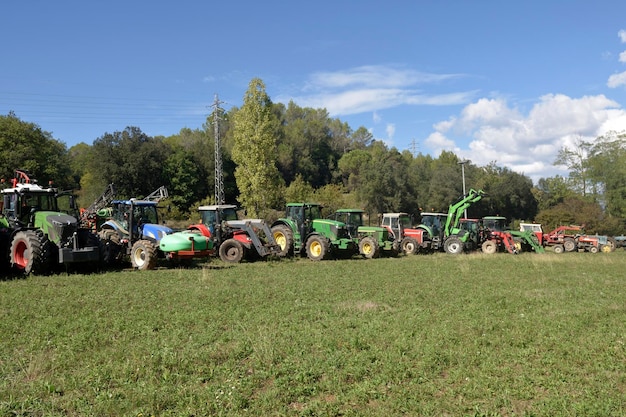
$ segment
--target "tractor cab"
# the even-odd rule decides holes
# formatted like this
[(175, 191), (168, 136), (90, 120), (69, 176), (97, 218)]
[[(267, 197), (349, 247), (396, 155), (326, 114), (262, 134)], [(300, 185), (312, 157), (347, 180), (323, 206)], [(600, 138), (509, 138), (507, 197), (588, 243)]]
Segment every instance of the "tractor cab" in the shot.
[(223, 204), (221, 205), (212, 205), (199, 207), (199, 211), (201, 215), (201, 223), (207, 227), (211, 236), (215, 235), (216, 231), (224, 221), (230, 221), (239, 219), (237, 214), (238, 208), (236, 205)]
[(110, 224), (115, 223), (115, 229), (121, 230), (124, 235), (131, 235), (135, 238), (142, 234), (142, 229), (147, 225), (158, 225), (159, 219), (156, 202), (130, 199), (132, 200), (116, 200), (112, 201), (111, 217), (108, 223)]
[(482, 227), (491, 231), (501, 232), (507, 230), (507, 220), (505, 217), (497, 216), (487, 216), (482, 219)]
[(430, 212), (421, 212), (421, 222), (419, 227), (425, 229), (433, 239), (438, 238), (441, 240), (443, 237), (445, 225), (448, 219), (448, 214), (444, 213)]
[(351, 238), (355, 238), (358, 237), (358, 228), (364, 225), (363, 221), (363, 217), (364, 211), (359, 209), (340, 209), (335, 212), (334, 220), (344, 223), (347, 227), (348, 233)]
[(404, 231), (407, 229), (412, 229), (412, 219), (408, 213), (384, 213), (382, 220), (381, 225), (389, 230), (391, 236), (392, 236), (397, 240), (401, 240), (404, 236)]
[[(292, 219), (296, 224), (299, 230), (307, 229), (312, 225), (313, 220), (320, 219), (322, 218), (322, 206), (314, 203), (307, 203), (301, 204), (288, 204), (286, 208), (286, 217)], [(306, 230), (302, 234), (306, 234)]]

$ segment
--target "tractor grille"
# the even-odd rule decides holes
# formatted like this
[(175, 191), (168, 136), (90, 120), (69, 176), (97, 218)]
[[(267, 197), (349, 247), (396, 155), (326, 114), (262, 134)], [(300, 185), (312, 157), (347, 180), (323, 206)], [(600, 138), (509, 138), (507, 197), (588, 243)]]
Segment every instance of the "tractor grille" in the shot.
[(58, 244), (61, 243), (66, 242), (72, 238), (72, 236), (77, 229), (77, 222), (74, 217), (64, 214), (58, 214), (56, 215), (48, 216), (47, 220), (49, 225), (48, 232), (48, 236), (51, 241)]

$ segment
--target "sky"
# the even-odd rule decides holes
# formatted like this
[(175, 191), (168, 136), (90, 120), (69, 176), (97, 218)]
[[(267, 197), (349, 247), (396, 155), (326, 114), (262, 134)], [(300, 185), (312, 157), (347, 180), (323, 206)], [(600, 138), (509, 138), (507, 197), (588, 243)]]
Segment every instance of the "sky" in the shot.
[(222, 108), (240, 107), (251, 79), (260, 77), (272, 102), (293, 102), (302, 107), (325, 108), (331, 116), (349, 124), (353, 131), (362, 126), (390, 147), (437, 157), (444, 149), (481, 167), (493, 162), (536, 180), (569, 173), (566, 167), (553, 165), (559, 150), (613, 132), (626, 131), (626, 1), (533, 0), (517, 1), (374, 1), (320, 0), (313, 2), (232, 0), (228, 2), (143, 0), (73, 1), (26, 0), (6, 2), (1, 6), (0, 114), (14, 113), (23, 121), (34, 123), (70, 147), (81, 142), (89, 144), (101, 136), (135, 126), (150, 136), (171, 136), (184, 128), (202, 129), (216, 96)]

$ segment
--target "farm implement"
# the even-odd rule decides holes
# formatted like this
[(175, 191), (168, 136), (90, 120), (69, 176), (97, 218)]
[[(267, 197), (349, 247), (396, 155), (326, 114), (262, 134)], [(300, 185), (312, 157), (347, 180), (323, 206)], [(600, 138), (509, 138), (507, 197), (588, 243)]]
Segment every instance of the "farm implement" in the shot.
[(212, 205), (199, 207), (201, 222), (190, 226), (184, 231), (173, 233), (162, 238), (160, 242), (160, 249), (169, 260), (179, 260), (210, 257), (218, 253), (221, 260), (228, 263), (237, 263), (245, 259), (252, 260), (277, 254), (279, 249), (268, 226), (262, 219), (238, 219), (237, 206), (224, 204), (222, 205)]

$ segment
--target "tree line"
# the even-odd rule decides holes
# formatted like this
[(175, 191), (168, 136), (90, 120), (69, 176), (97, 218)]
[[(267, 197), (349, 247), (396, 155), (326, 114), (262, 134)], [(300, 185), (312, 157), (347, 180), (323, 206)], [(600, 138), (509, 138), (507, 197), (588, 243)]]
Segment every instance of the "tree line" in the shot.
[(37, 125), (20, 119), (13, 113), (0, 117), (0, 178), (11, 178), (15, 169), (28, 169), (41, 183), (53, 181), (58, 188), (76, 190), (82, 207), (90, 205), (110, 183), (114, 183), (119, 198), (144, 197), (164, 184), (169, 190), (169, 218), (184, 220), (194, 218), (197, 206), (214, 202), (215, 158), (214, 122), (219, 125), (226, 202), (240, 204), (250, 217), (276, 218), (286, 202), (315, 201), (322, 203), (329, 214), (338, 208), (355, 207), (364, 209), (372, 219), (385, 212), (406, 212), (418, 219), (421, 211), (447, 211), (448, 206), (463, 195), (462, 170), (467, 188), (483, 189), (487, 196), (467, 210), (469, 217), (479, 218), (488, 215), (504, 216), (511, 220), (538, 221), (547, 229), (563, 224), (584, 224), (589, 233), (625, 234), (626, 203), (626, 133), (611, 133), (588, 142), (579, 140), (575, 149), (561, 149), (554, 164), (568, 166), (570, 176), (543, 178), (535, 185), (529, 177), (498, 165), (495, 161), (484, 167), (462, 161), (454, 153), (445, 151), (436, 157), (399, 150), (375, 139), (365, 127), (354, 129), (337, 118), (331, 118), (325, 109), (302, 108), (290, 101), (287, 105), (272, 102), (261, 79), (252, 79), (241, 105), (208, 117), (201, 129), (182, 128), (176, 135), (150, 137), (134, 126), (98, 137), (90, 144), (80, 143), (70, 148)]

